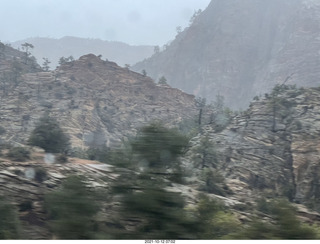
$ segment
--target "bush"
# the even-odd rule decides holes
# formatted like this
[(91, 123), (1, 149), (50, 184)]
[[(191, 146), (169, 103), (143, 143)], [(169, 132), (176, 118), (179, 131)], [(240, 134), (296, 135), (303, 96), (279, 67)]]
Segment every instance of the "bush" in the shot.
[(20, 147), (12, 147), (11, 149), (10, 147), (8, 154), (7, 152), (7, 157), (15, 161), (25, 161), (30, 158), (30, 152), (26, 148)]
[(67, 163), (68, 162), (68, 158), (66, 154), (62, 153), (63, 154), (59, 154), (56, 159), (57, 162), (60, 163)]
[(69, 147), (69, 139), (65, 133), (63, 132), (58, 123), (55, 119), (51, 118), (48, 116), (43, 116), (40, 120), (33, 131), (32, 131), (31, 135), (29, 139), (29, 144), (35, 146), (43, 148), (46, 152), (53, 153), (60, 153), (68, 151)]
[(28, 200), (25, 200), (27, 201), (23, 201), (20, 205), (19, 203), (19, 211), (24, 212), (24, 211), (28, 211), (32, 210), (32, 201)]
[(42, 183), (47, 177), (47, 173), (45, 169), (41, 167), (36, 167), (35, 170), (35, 180), (40, 183)]
[(158, 187), (152, 187), (138, 192), (134, 192), (130, 194), (126, 194), (124, 198), (123, 207), (121, 212), (125, 218), (132, 217), (137, 217), (143, 220), (141, 224), (136, 226), (135, 231), (127, 230), (116, 238), (133, 239), (196, 239), (196, 223), (193, 218), (189, 218), (184, 208), (185, 205), (183, 197), (178, 193), (170, 192), (164, 190)]
[(99, 209), (94, 195), (86, 186), (82, 177), (78, 176), (69, 176), (62, 184), (62, 188), (58, 190), (45, 195), (45, 207), (49, 214), (49, 220), (50, 226), (54, 234), (55, 234), (62, 239), (90, 239), (94, 238), (94, 216)]
[(259, 210), (271, 215), (273, 222), (272, 224), (263, 222), (263, 221), (256, 219), (246, 228), (244, 230), (240, 235), (233, 236), (237, 239), (318, 239), (319, 229), (301, 223), (297, 216), (297, 212), (295, 208), (286, 200), (282, 199), (268, 202), (264, 199), (260, 199), (258, 202), (258, 206)]
[(205, 191), (209, 193), (217, 194), (218, 195), (225, 196), (224, 183), (224, 179), (222, 175), (216, 170), (215, 170), (207, 168), (202, 171), (202, 173), (201, 178), (203, 182), (203, 184), (200, 188), (200, 190)]
[(236, 219), (234, 215), (222, 204), (215, 200), (211, 199), (207, 196), (202, 194), (198, 196), (199, 202), (197, 205), (196, 214), (198, 221), (199, 235), (198, 239), (229, 239), (227, 236), (241, 229), (241, 225), (240, 221)]
[(20, 230), (20, 226), (18, 217), (16, 209), (3, 198), (5, 197), (0, 197), (0, 217), (1, 215), (0, 222), (0, 239), (17, 239), (19, 238)]
[(147, 168), (158, 171), (159, 172), (169, 168), (175, 168), (176, 165), (179, 165), (179, 157), (183, 154), (185, 149), (188, 144), (188, 138), (179, 133), (176, 129), (169, 129), (158, 123), (154, 123), (149, 125), (142, 128), (139, 132), (136, 139), (131, 143), (133, 151), (138, 155), (141, 160), (145, 162)]

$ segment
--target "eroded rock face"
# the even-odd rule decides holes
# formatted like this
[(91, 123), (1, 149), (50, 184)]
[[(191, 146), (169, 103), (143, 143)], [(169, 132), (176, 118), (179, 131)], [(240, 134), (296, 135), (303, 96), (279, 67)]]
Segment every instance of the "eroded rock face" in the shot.
[(227, 184), (237, 197), (243, 197), (250, 200), (263, 195), (284, 196), (294, 201), (305, 203), (319, 198), (320, 191), (319, 187), (320, 171), (319, 145), (320, 141), (320, 103), (319, 99), (320, 91), (317, 87), (313, 89), (289, 90), (277, 97), (285, 106), (276, 105), (275, 113), (271, 97), (253, 102), (248, 110), (241, 115), (236, 116), (228, 127), (221, 132), (215, 132), (213, 126), (209, 125), (205, 128), (203, 134), (193, 139), (193, 144), (197, 145), (203, 136), (208, 135), (215, 145), (220, 163), (220, 169), (226, 178)]
[(133, 135), (139, 127), (152, 121), (159, 120), (168, 125), (176, 123), (186, 118), (192, 117), (197, 113), (193, 95), (186, 94), (177, 89), (164, 86), (156, 85), (150, 78), (120, 67), (115, 63), (104, 61), (90, 53), (76, 61), (65, 64), (51, 72), (42, 72), (23, 74), (22, 80), (12, 92), (2, 98), (0, 110), (0, 122), (7, 132), (2, 135), (3, 140), (10, 141), (25, 142), (41, 116), (47, 112), (58, 120), (65, 132), (71, 136), (72, 146), (81, 148), (104, 145), (111, 146), (119, 142), (123, 137)]
[(320, 29), (320, 6), (318, 1), (314, 0), (307, 1), (303, 0), (271, 0), (267, 1), (253, 0), (212, 0), (207, 9), (198, 16), (190, 27), (178, 35), (174, 41), (163, 51), (142, 62), (136, 64), (133, 68), (139, 72), (144, 69), (155, 79), (165, 75), (169, 84), (201, 97), (206, 97), (208, 101), (215, 100), (215, 96), (219, 94), (224, 96), (226, 105), (234, 109), (245, 109), (253, 97), (270, 91), (275, 84), (283, 82), (289, 75), (291, 84), (310, 87), (319, 85), (319, 53), (320, 41), (319, 37)]
[(0, 196), (4, 196), (8, 201), (15, 205), (18, 210), (22, 226), (22, 238), (27, 239), (52, 239), (53, 237), (49, 230), (47, 219), (47, 215), (44, 208), (44, 195), (49, 192), (58, 188), (63, 180), (70, 175), (81, 175), (85, 176), (88, 186), (97, 189), (109, 190), (108, 179), (111, 181), (118, 176), (113, 172), (99, 171), (91, 166), (98, 163), (94, 161), (75, 159), (69, 159), (69, 162), (64, 164), (46, 164), (44, 160), (44, 153), (33, 153), (30, 161), (26, 162), (14, 162), (4, 158), (0, 158)]

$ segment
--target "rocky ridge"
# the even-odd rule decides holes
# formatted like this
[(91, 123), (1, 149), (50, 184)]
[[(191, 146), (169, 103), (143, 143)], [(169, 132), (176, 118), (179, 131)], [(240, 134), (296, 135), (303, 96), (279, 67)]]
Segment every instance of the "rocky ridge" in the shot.
[(88, 54), (75, 61), (67, 63), (50, 72), (25, 73), (21, 77), (21, 82), (7, 95), (2, 97), (0, 112), (0, 123), (7, 132), (0, 136), (4, 141), (25, 143), (39, 118), (45, 113), (57, 118), (63, 128), (70, 136), (73, 147), (85, 148), (89, 146), (114, 145), (124, 138), (134, 134), (139, 127), (149, 122), (157, 120), (169, 125), (175, 124), (183, 119), (194, 116), (197, 112), (193, 95), (186, 94), (177, 89), (155, 84), (151, 78), (120, 67), (115, 63), (103, 60), (92, 54)]
[(103, 55), (104, 58), (115, 61), (118, 65), (123, 66), (127, 64), (131, 65), (152, 55), (153, 51), (153, 46), (133, 46), (120, 42), (105, 41), (97, 39), (89, 39), (73, 37), (67, 37), (69, 36), (58, 39), (48, 38), (30, 38), (11, 43), (14, 48), (20, 48), (21, 44), (25, 43), (25, 42), (33, 44), (34, 48), (31, 50), (32, 54), (36, 57), (39, 63), (42, 63), (43, 58), (48, 58), (51, 63), (49, 64), (52, 69), (59, 65), (59, 59), (62, 57), (67, 57), (72, 56), (76, 59), (86, 53), (92, 53), (96, 55)]
[(14, 71), (22, 73), (31, 72), (36, 72), (41, 70), (40, 66), (37, 64), (35, 59), (31, 56), (27, 56), (25, 52), (22, 52), (15, 49), (8, 45), (6, 45), (0, 42), (0, 74), (3, 75), (3, 73), (8, 72)]
[(191, 25), (176, 36), (175, 40), (163, 51), (154, 55), (150, 58), (136, 64), (133, 69), (140, 72), (144, 69), (155, 80), (165, 75), (169, 84), (192, 94), (214, 100), (217, 94), (224, 96), (226, 105), (234, 109), (245, 109), (253, 96), (269, 92), (275, 84), (280, 84), (290, 77), (289, 83), (305, 87), (313, 87), (319, 85), (319, 60), (320, 7), (318, 1), (292, 0), (272, 0), (268, 1), (250, 0), (212, 0), (208, 7), (201, 14), (196, 17)]

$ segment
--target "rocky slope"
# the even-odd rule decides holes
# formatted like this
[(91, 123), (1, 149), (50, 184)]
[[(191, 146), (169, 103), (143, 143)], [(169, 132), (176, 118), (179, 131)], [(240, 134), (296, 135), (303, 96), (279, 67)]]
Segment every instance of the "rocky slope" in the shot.
[(104, 41), (97, 39), (90, 39), (71, 37), (64, 37), (60, 39), (46, 38), (30, 38), (18, 41), (12, 43), (12, 46), (16, 48), (21, 48), (21, 44), (26, 42), (34, 45), (34, 48), (31, 53), (36, 57), (39, 63), (43, 63), (43, 58), (48, 58), (51, 63), (50, 66), (54, 70), (59, 64), (59, 59), (62, 57), (67, 57), (72, 56), (76, 59), (87, 53), (92, 53), (96, 55), (102, 55), (104, 59), (112, 60), (121, 66), (127, 64), (131, 65), (135, 63), (151, 56), (153, 52), (153, 46), (131, 46), (125, 43), (117, 42)]
[(63, 129), (70, 135), (73, 146), (83, 148), (88, 146), (113, 145), (118, 142), (126, 136), (134, 135), (136, 129), (145, 124), (155, 120), (163, 121), (167, 124), (174, 124), (186, 118), (193, 117), (197, 112), (193, 96), (167, 86), (156, 85), (150, 78), (120, 67), (115, 63), (102, 60), (93, 54), (81, 56), (79, 60), (67, 63), (52, 72), (44, 72), (28, 73), (21, 75), (21, 80), (9, 94), (3, 94), (0, 110), (0, 122), (5, 131), (0, 137), (6, 141), (25, 143), (39, 118), (46, 113), (58, 119)]
[(22, 237), (25, 239), (50, 239), (55, 238), (50, 234), (46, 220), (47, 217), (44, 208), (44, 195), (49, 192), (58, 188), (63, 180), (70, 175), (82, 175), (86, 177), (87, 182), (87, 186), (95, 188), (96, 190), (100, 189), (109, 190), (108, 181), (114, 180), (118, 175), (112, 170), (112, 166), (104, 164), (99, 171), (96, 165), (102, 165), (97, 162), (93, 161), (70, 158), (68, 163), (62, 164), (57, 163), (53, 164), (44, 159), (46, 154), (40, 149), (32, 149), (31, 159), (26, 162), (15, 162), (5, 158), (0, 158), (0, 195), (5, 197), (8, 201), (14, 204), (19, 211), (19, 216), (22, 226)]
[(175, 40), (163, 51), (142, 62), (136, 64), (133, 69), (139, 72), (144, 69), (155, 80), (164, 75), (167, 79), (169, 84), (201, 97), (206, 97), (209, 101), (214, 99), (217, 94), (224, 95), (227, 106), (237, 109), (245, 109), (253, 96), (268, 92), (275, 84), (284, 82), (288, 76), (291, 84), (310, 87), (319, 85), (319, 60), (320, 6), (317, 0), (272, 0), (268, 1), (250, 0), (212, 0), (208, 7), (194, 20), (192, 25), (177, 36)]
[[(317, 202), (319, 210), (319, 198), (320, 190), (319, 186), (320, 174), (319, 168), (320, 164), (319, 152), (320, 118), (319, 88), (311, 88), (309, 89), (285, 89), (275, 95), (269, 95), (265, 98), (252, 102), (249, 109), (243, 113), (234, 117), (232, 122), (221, 132), (216, 132), (213, 125), (207, 125), (202, 134), (194, 138), (192, 143), (194, 147), (200, 143), (201, 138), (207, 135), (214, 144), (219, 163), (219, 168), (225, 178), (227, 184), (238, 199), (242, 198), (249, 202), (262, 195), (271, 197), (284, 196), (296, 202), (312, 205)], [(186, 164), (192, 164), (190, 157)]]
[[(36, 63), (36, 61), (32, 56), (28, 55), (26, 55), (26, 52), (22, 52), (15, 49), (10, 46), (4, 44), (0, 42), (0, 74), (13, 72), (20, 73), (32, 72), (36, 72), (41, 70), (40, 66)], [(3, 78), (2, 81), (3, 83)]]

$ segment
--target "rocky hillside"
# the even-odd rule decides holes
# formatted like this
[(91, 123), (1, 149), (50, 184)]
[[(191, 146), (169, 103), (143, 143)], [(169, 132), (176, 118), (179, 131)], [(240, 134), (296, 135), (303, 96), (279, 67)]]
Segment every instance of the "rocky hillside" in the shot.
[[(106, 178), (114, 178), (118, 175), (109, 171), (105, 165), (104, 170), (99, 171), (94, 167), (98, 162), (76, 159), (69, 159), (70, 163), (62, 165), (60, 164), (49, 164), (45, 159), (43, 150), (37, 149), (33, 149), (31, 159), (26, 162), (14, 162), (4, 158), (0, 158), (0, 195), (6, 197), (6, 199), (13, 203), (19, 211), (19, 217), (21, 221), (22, 236), (26, 239), (53, 239), (46, 225), (46, 218), (43, 201), (44, 199), (44, 194), (56, 189), (67, 176), (73, 174), (86, 176), (88, 180), (88, 186), (94, 187), (98, 189), (102, 187), (108, 189)], [(104, 182), (100, 179), (105, 176)]]
[[(26, 50), (25, 52), (19, 51), (11, 47), (0, 42), (0, 73), (3, 77), (3, 73), (7, 73), (8, 74), (13, 72), (17, 74), (17, 73), (36, 72), (41, 70), (40, 66), (37, 64), (35, 59), (30, 54), (27, 54)], [(4, 82), (3, 80), (2, 78), (2, 82)]]
[(54, 70), (59, 64), (59, 59), (62, 57), (67, 57), (72, 56), (76, 59), (87, 53), (92, 53), (96, 55), (102, 55), (104, 59), (112, 60), (121, 66), (125, 66), (126, 63), (131, 65), (135, 63), (151, 56), (153, 52), (153, 46), (132, 46), (124, 43), (118, 42), (103, 41), (98, 39), (90, 39), (71, 37), (64, 37), (60, 39), (46, 38), (29, 38), (11, 43), (14, 48), (21, 48), (21, 44), (26, 43), (31, 43), (34, 47), (31, 53), (35, 56), (39, 63), (43, 63), (43, 58), (48, 58), (51, 63), (50, 66)]
[(40, 117), (46, 113), (58, 119), (63, 129), (70, 135), (73, 146), (83, 148), (88, 146), (113, 145), (118, 142), (126, 136), (134, 135), (136, 129), (145, 124), (155, 120), (163, 121), (167, 124), (174, 124), (186, 118), (192, 117), (197, 113), (193, 94), (189, 95), (177, 89), (155, 84), (150, 78), (120, 67), (115, 63), (102, 60), (93, 54), (81, 56), (79, 60), (67, 63), (59, 67), (55, 71), (49, 72), (26, 73), (21, 75), (20, 80), (9, 93), (3, 93), (0, 110), (0, 123), (5, 132), (0, 137), (6, 141), (25, 143)]
[[(296, 202), (307, 204), (319, 210), (320, 178), (319, 138), (320, 132), (320, 105), (319, 100), (320, 88), (300, 89), (277, 86), (271, 95), (258, 99), (251, 103), (250, 108), (242, 114), (235, 116), (230, 124), (222, 132), (216, 132), (214, 125), (207, 125), (202, 134), (193, 139), (193, 148), (200, 144), (201, 138), (207, 136), (214, 145), (219, 164), (219, 169), (225, 178), (228, 186), (238, 198), (242, 198), (249, 202), (261, 196), (267, 196), (271, 197), (284, 196)], [(192, 165), (192, 161), (190, 156), (185, 164)]]
[(274, 85), (282, 83), (290, 76), (289, 83), (310, 87), (319, 85), (319, 58), (320, 6), (318, 0), (272, 0), (268, 1), (250, 0), (212, 0), (207, 9), (195, 18), (191, 26), (180, 33), (172, 43), (163, 51), (142, 62), (136, 64), (133, 68), (139, 72), (144, 69), (156, 80), (165, 75), (169, 84), (192, 94), (214, 100), (217, 94), (224, 95), (227, 106), (237, 109), (247, 107), (252, 97), (269, 92)]

